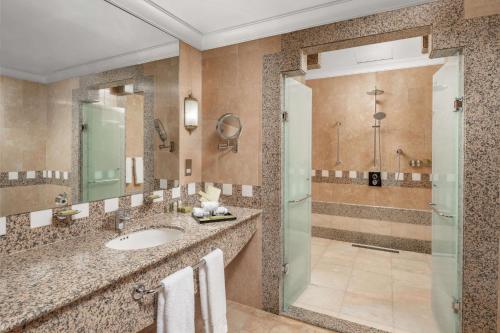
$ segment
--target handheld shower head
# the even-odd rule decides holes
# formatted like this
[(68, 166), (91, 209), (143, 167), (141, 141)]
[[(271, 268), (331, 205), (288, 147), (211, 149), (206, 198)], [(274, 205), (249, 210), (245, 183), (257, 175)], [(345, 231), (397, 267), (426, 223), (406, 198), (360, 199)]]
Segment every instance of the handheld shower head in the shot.
[(163, 125), (160, 119), (155, 119), (154, 122), (155, 128), (161, 140), (164, 142), (168, 139), (167, 134)]
[(377, 112), (373, 114), (373, 118), (380, 121), (381, 120), (385, 118), (386, 116), (387, 115), (383, 112)]

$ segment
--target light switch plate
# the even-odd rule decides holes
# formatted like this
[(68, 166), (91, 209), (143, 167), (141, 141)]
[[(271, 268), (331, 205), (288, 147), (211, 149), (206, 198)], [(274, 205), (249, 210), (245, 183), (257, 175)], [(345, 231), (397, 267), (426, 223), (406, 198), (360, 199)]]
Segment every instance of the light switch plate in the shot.
[(191, 176), (192, 174), (192, 159), (186, 159), (185, 162), (185, 176)]

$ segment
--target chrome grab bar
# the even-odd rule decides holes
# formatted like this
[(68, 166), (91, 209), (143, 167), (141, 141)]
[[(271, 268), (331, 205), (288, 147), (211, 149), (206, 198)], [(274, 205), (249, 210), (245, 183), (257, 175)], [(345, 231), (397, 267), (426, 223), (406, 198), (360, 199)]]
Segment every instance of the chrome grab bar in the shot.
[(434, 206), (438, 205), (434, 203), (429, 203), (429, 205), (434, 212), (438, 215), (445, 218), (452, 218), (455, 216), (447, 214), (440, 211)]
[(306, 200), (312, 196), (309, 194), (306, 195), (306, 196), (300, 199), (294, 200), (290, 200), (287, 202), (292, 203), (298, 203)]

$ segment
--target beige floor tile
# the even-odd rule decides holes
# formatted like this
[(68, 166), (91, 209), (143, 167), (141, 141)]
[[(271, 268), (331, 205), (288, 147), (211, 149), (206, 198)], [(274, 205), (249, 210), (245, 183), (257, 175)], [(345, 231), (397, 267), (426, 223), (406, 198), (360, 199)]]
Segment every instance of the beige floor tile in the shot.
[(397, 281), (404, 284), (415, 287), (426, 289), (431, 289), (432, 285), (432, 280), (430, 274), (422, 274), (412, 273), (407, 271), (394, 269), (396, 270), (392, 270), (392, 275), (393, 281)]
[(312, 237), (311, 240), (311, 245), (316, 246), (325, 246), (325, 247), (329, 245), (332, 241), (332, 240), (324, 238), (316, 237)]
[(364, 294), (356, 294), (358, 293), (347, 292), (344, 297), (344, 300), (342, 304), (341, 313), (365, 321), (375, 322), (384, 325), (391, 326), (392, 320), (392, 303), (390, 300), (368, 297)]
[(431, 291), (427, 289), (412, 287), (398, 281), (395, 281), (393, 285), (394, 295), (394, 326), (399, 329), (405, 330), (411, 333), (429, 332), (430, 333), (439, 332), (432, 312), (431, 297)]
[(353, 265), (355, 260), (355, 255), (351, 256), (347, 255), (335, 254), (336, 255), (328, 254), (325, 251), (321, 257), (316, 265), (318, 269), (328, 270), (333, 266), (342, 266), (350, 268), (352, 268)]
[(313, 326), (288, 318), (243, 305), (234, 302), (228, 301), (228, 310), (227, 314), (228, 322), (228, 331), (232, 333), (321, 333), (334, 332), (329, 330), (324, 329)]
[(428, 262), (432, 259), (432, 256), (428, 254), (406, 251), (399, 250), (399, 253), (393, 253), (392, 256), (393, 258), (411, 260), (419, 261)]
[(336, 258), (351, 261), (348, 265), (352, 266), (352, 261), (357, 254), (360, 248), (354, 247), (350, 243), (338, 244), (342, 242), (333, 241), (326, 250), (323, 254), (324, 257), (332, 258)]
[(300, 304), (310, 305), (330, 312), (336, 312), (340, 311), (341, 306), (345, 291), (325, 287), (312, 284), (308, 286), (295, 303)]
[(421, 261), (411, 260), (396, 258), (392, 257), (392, 269), (395, 270), (407, 271), (407, 272), (419, 274), (424, 274), (431, 275), (431, 269), (428, 264), (428, 263)]
[(392, 278), (387, 275), (364, 271), (354, 269), (352, 272), (351, 278), (348, 285), (347, 291), (351, 293), (356, 293), (359, 297), (363, 295), (368, 298), (375, 298), (390, 301), (392, 300)]
[[(380, 254), (378, 251), (364, 252), (366, 251), (361, 252), (355, 257), (353, 268), (357, 270), (361, 270), (391, 276), (391, 258)], [(380, 253), (385, 253), (384, 251)]]
[(347, 287), (351, 274), (351, 268), (349, 267), (337, 265), (329, 265), (328, 270), (320, 269), (321, 261), (315, 267), (315, 268), (311, 273), (311, 284), (317, 285), (344, 291)]

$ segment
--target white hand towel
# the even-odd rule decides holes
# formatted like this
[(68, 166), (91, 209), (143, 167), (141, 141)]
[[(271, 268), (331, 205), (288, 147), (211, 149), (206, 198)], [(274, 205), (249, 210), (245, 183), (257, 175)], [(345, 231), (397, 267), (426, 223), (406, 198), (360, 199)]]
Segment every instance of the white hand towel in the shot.
[(135, 184), (142, 184), (144, 181), (143, 159), (142, 157), (141, 157), (134, 157), (134, 168)]
[(187, 267), (170, 275), (161, 282), (162, 288), (158, 295), (157, 324), (157, 333), (195, 333), (195, 317), (194, 292), (193, 271), (192, 267)]
[(205, 264), (200, 267), (199, 272), (200, 296), (201, 311), (204, 324), (204, 331), (207, 333), (225, 333), (228, 331), (226, 313), (226, 300), (225, 287), (224, 268), (223, 253), (220, 249), (216, 249), (204, 257)]
[(131, 184), (132, 182), (132, 158), (128, 157), (127, 156), (125, 163), (125, 178), (126, 184)]

